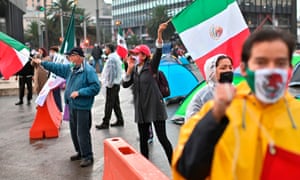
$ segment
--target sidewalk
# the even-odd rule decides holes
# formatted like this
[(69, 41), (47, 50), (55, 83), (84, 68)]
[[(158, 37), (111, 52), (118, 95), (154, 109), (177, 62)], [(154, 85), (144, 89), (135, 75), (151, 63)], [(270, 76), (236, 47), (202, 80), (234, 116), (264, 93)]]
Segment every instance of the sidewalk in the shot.
[(8, 80), (5, 80), (1, 78), (0, 81), (0, 96), (9, 96), (18, 95), (18, 80), (14, 79), (17, 77), (13, 76)]

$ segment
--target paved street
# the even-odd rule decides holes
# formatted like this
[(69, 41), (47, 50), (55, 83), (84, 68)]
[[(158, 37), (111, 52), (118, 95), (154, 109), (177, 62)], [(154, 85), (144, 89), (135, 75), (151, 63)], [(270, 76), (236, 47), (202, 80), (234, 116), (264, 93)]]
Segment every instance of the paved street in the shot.
[[(121, 137), (138, 150), (137, 132), (137, 128), (133, 118), (133, 111), (132, 97), (130, 89), (121, 89), (120, 95), (121, 101), (121, 106), (125, 121), (125, 128), (111, 128), (108, 130), (97, 130), (93, 127), (100, 122), (103, 116), (104, 106), (104, 99), (101, 93), (96, 97), (94, 108), (92, 109), (93, 117), (93, 126), (91, 130), (92, 135), (93, 147), (95, 158), (95, 162), (92, 167), (82, 168), (79, 167), (79, 162), (70, 162), (69, 157), (74, 154), (74, 151), (69, 132), (68, 122), (63, 121), (61, 125), (60, 134), (59, 138), (39, 140), (29, 140), (29, 131), (36, 113), (35, 104), (16, 106), (13, 104), (18, 101), (18, 96), (0, 96), (0, 115), (1, 113), (0, 124), (0, 179), (27, 180), (34, 180), (41, 179), (45, 180), (88, 179), (102, 179), (103, 167), (103, 139), (113, 137)], [(171, 176), (170, 169), (164, 152), (156, 137), (153, 144), (149, 145), (150, 149), (150, 160), (169, 177)], [(174, 148), (177, 142), (177, 137), (180, 126), (176, 125), (167, 120), (167, 129), (168, 135)], [(168, 112), (171, 118), (178, 105), (168, 105)], [(113, 114), (112, 122), (116, 119)]]

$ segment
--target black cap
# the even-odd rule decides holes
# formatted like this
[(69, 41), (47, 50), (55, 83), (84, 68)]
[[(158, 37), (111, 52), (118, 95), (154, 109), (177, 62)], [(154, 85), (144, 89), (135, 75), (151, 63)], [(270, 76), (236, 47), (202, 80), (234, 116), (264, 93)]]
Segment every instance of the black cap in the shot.
[(70, 55), (68, 56), (75, 54), (73, 55), (78, 55), (82, 57), (85, 57), (83, 52), (82, 48), (78, 47), (76, 47), (72, 49), (68, 52), (64, 54), (68, 55)]

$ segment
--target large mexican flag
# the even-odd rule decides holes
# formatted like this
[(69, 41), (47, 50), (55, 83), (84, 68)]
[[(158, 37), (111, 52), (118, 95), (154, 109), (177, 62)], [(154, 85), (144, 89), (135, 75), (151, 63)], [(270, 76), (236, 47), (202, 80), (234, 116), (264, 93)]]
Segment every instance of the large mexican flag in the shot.
[(228, 54), (234, 61), (234, 67), (237, 67), (240, 63), (240, 55), (243, 43), (250, 33), (242, 15), (236, 0), (220, 0), (216, 1), (210, 0), (197, 0), (188, 6), (175, 16), (172, 20), (176, 30), (189, 53), (195, 61), (203, 75), (204, 75), (203, 67), (206, 60), (210, 57), (217, 54)]
[(12, 75), (13, 75), (23, 68), (23, 67), (27, 62), (29, 59), (30, 55), (29, 48), (25, 46), (25, 45), (11, 37), (2, 32), (0, 32), (0, 71), (6, 80), (7, 79)]

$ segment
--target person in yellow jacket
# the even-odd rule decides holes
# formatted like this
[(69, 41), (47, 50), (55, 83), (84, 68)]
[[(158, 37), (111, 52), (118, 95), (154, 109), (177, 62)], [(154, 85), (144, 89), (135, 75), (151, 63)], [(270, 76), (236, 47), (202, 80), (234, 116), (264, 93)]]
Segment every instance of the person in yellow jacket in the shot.
[(185, 124), (181, 127), (178, 143), (173, 155), (172, 162), (172, 173), (174, 180), (183, 179), (200, 179), (225, 180), (238, 179), (245, 180), (268, 179), (300, 179), (300, 102), (290, 95), (287, 90), (287, 84), (291, 73), (291, 60), (295, 45), (294, 39), (289, 34), (276, 30), (262, 30), (250, 35), (243, 45), (242, 53), (241, 74), (247, 79), (236, 88), (228, 83), (220, 83), (216, 85), (214, 99), (206, 103), (200, 111), (196, 114)]

